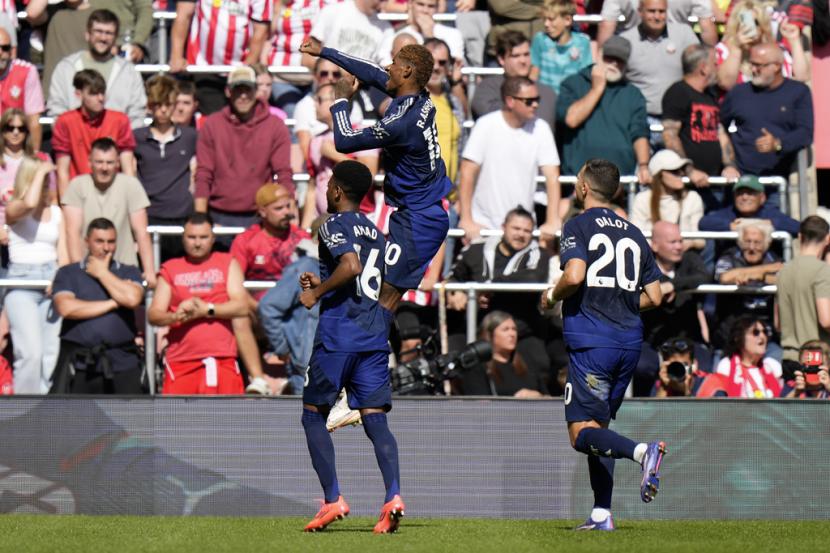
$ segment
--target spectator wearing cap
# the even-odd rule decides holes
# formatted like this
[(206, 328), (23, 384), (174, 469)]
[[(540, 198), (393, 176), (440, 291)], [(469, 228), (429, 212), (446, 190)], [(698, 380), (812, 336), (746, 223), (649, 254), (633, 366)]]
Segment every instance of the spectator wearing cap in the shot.
[(731, 181), (741, 176), (736, 167), (734, 151), (719, 114), (720, 109), (716, 87), (716, 71), (714, 48), (701, 44), (687, 46), (682, 55), (683, 78), (670, 86), (662, 97), (662, 110), (663, 138), (666, 148), (673, 150), (681, 157), (688, 157), (692, 163), (686, 166), (686, 173), (692, 183), (698, 188), (707, 208), (716, 209), (723, 205), (723, 187), (708, 188), (710, 176), (722, 176)]
[[(284, 268), (296, 259), (296, 248), (301, 241), (310, 238), (308, 233), (291, 223), (298, 216), (293, 194), (285, 187), (276, 183), (265, 183), (256, 192), (257, 213), (260, 220), (234, 239), (230, 251), (242, 270), (245, 280), (280, 281)], [(261, 358), (255, 337), (251, 317), (233, 319), (233, 330), (240, 347), (240, 353), (251, 380), (248, 391), (253, 393), (268, 394), (268, 386), (263, 374)], [(266, 290), (246, 293), (250, 317), (256, 316), (259, 300), (265, 295)]]
[[(294, 190), (290, 160), (290, 133), (280, 118), (272, 117), (266, 104), (256, 100), (256, 75), (252, 68), (244, 66), (234, 69), (228, 76), (226, 92), (230, 105), (208, 116), (198, 138), (194, 205), (197, 212), (209, 212), (218, 225), (247, 227), (256, 222), (258, 213), (255, 199), (258, 188), (264, 183), (275, 179), (293, 196)], [(217, 249), (228, 248), (231, 242), (225, 237), (218, 237)]]
[[(686, 47), (700, 43), (688, 23), (667, 23), (667, 0), (641, 0), (638, 10), (641, 20), (640, 24), (620, 34), (631, 44), (631, 53), (625, 74), (626, 78), (641, 90), (646, 99), (649, 124), (660, 124), (662, 117), (662, 98), (669, 86), (683, 77), (681, 57)], [(662, 133), (652, 133), (651, 144), (656, 149), (662, 147)]]
[[(682, 232), (698, 231), (698, 223), (704, 213), (703, 201), (696, 191), (688, 189), (682, 179), (686, 172), (686, 167), (692, 162), (687, 158), (682, 158), (673, 150), (662, 150), (653, 155), (648, 167), (652, 177), (650, 187), (636, 195), (629, 219), (644, 232), (650, 231), (656, 221), (666, 221), (677, 224)], [(684, 247), (704, 248), (703, 241), (684, 241)]]
[(0, 26), (0, 114), (6, 110), (15, 108), (21, 110), (25, 115), (26, 123), (34, 151), (40, 150), (42, 133), (39, 117), (44, 110), (44, 99), (37, 68), (29, 62), (14, 58), (12, 37), (8, 31)]
[[(814, 116), (811, 90), (803, 83), (784, 77), (781, 71), (784, 56), (778, 44), (762, 43), (753, 47), (750, 52), (750, 62), (753, 76), (752, 82), (738, 85), (727, 94), (721, 106), (721, 119), (725, 127), (734, 122), (738, 131), (729, 135), (736, 154), (737, 166), (741, 174), (788, 177), (794, 169), (798, 152), (813, 143)], [(768, 191), (768, 199), (774, 207), (780, 206), (777, 189)]]
[(600, 61), (565, 79), (562, 83), (557, 104), (557, 119), (561, 124), (562, 158), (562, 175), (576, 175), (587, 160), (596, 157), (607, 159), (617, 165), (623, 175), (637, 174), (641, 183), (647, 184), (652, 179), (648, 169), (649, 155), (649, 127), (647, 119), (646, 101), (640, 90), (624, 79), (625, 69), (631, 53), (631, 45), (626, 39), (617, 36), (609, 39), (604, 45)]
[[(776, 283), (778, 273), (783, 266), (779, 255), (770, 250), (773, 228), (768, 221), (756, 219), (743, 219), (736, 229), (738, 233), (737, 246), (728, 249), (717, 260), (714, 276), (716, 281), (721, 284), (734, 284), (744, 286), (759, 286)], [(780, 350), (773, 332), (773, 296), (764, 294), (723, 294), (718, 296), (715, 312), (715, 319), (719, 325), (712, 337), (714, 346), (721, 348), (725, 346), (724, 337), (728, 336), (729, 330), (737, 318), (742, 315), (752, 315), (764, 324), (769, 338), (768, 350), (774, 358), (781, 359)]]
[(643, 342), (640, 359), (634, 377), (634, 393), (639, 396), (648, 395), (658, 375), (660, 365), (657, 353), (658, 348), (668, 340), (681, 338), (695, 350), (695, 356), (705, 371), (711, 366), (711, 356), (704, 345), (708, 340), (708, 327), (696, 296), (691, 293), (698, 286), (709, 281), (711, 276), (699, 254), (693, 249), (685, 250), (678, 225), (664, 221), (657, 221), (652, 230), (651, 244), (657, 265), (661, 272), (660, 279), (663, 301), (660, 307), (643, 313)]
[(127, 114), (133, 128), (143, 127), (146, 113), (146, 97), (142, 78), (132, 63), (124, 58), (114, 55), (114, 49), (119, 29), (119, 20), (114, 13), (106, 9), (92, 11), (87, 22), (86, 34), (87, 48), (79, 52), (72, 53), (59, 61), (51, 77), (48, 93), (47, 108), (51, 115), (56, 116), (78, 107), (81, 102), (79, 97), (73, 88), (73, 79), (77, 72), (84, 69), (93, 69), (99, 72), (105, 80), (106, 108)]
[(52, 146), (56, 159), (56, 169), (59, 197), (65, 193), (71, 179), (79, 175), (91, 174), (90, 159), (92, 145), (97, 139), (106, 138), (113, 140), (118, 150), (118, 159), (121, 171), (127, 175), (134, 176), (134, 158), (135, 140), (127, 116), (123, 113), (105, 108), (106, 83), (101, 74), (92, 69), (84, 69), (75, 74), (73, 81), (76, 95), (80, 98), (80, 107), (61, 114), (57, 119), (53, 128)]
[(756, 175), (742, 175), (733, 186), (734, 205), (710, 212), (700, 219), (698, 226), (701, 231), (725, 231), (736, 230), (742, 219), (751, 218), (768, 220), (774, 229), (788, 232), (795, 237), (798, 233), (800, 223), (792, 218), (785, 215), (778, 209), (769, 205), (766, 200), (765, 188)]
[[(172, 117), (175, 107), (177, 92), (176, 80), (166, 75), (157, 75), (147, 81), (148, 108), (152, 116), (152, 124), (134, 131), (136, 144), (135, 155), (138, 176), (149, 198), (148, 221), (150, 225), (182, 225), (193, 209), (193, 198), (190, 191), (195, 165), (197, 134), (195, 127), (174, 124)], [(182, 243), (179, 237), (165, 234), (161, 239), (162, 260), (183, 255)]]

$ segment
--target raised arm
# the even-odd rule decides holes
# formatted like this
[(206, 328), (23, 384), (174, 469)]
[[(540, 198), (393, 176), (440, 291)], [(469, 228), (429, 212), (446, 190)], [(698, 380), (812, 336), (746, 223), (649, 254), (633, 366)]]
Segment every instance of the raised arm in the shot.
[(314, 37), (310, 37), (300, 46), (300, 52), (316, 57), (321, 57), (333, 62), (353, 75), (360, 81), (365, 84), (372, 86), (386, 93), (386, 86), (389, 76), (382, 68), (375, 64), (340, 52), (332, 48), (323, 47), (321, 42)]
[(330, 108), (332, 115), (334, 140), (337, 151), (347, 154), (362, 150), (382, 148), (396, 143), (398, 136), (397, 126), (401, 124), (400, 119), (388, 123), (381, 119), (371, 127), (357, 130), (352, 127), (349, 115), (350, 110), (349, 103), (344, 97), (336, 101)]

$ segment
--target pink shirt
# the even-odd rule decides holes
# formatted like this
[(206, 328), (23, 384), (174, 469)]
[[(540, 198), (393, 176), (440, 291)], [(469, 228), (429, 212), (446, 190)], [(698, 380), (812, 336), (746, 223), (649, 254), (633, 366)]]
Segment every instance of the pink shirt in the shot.
[[(326, 191), (328, 182), (331, 176), (335, 162), (323, 156), (321, 150), (324, 143), (328, 141), (333, 143), (334, 139), (333, 132), (330, 130), (322, 134), (313, 137), (309, 146), (309, 162), (314, 173), (317, 213), (320, 214), (326, 213), (327, 209)], [(370, 149), (367, 150), (355, 152), (354, 157), (358, 158), (363, 157), (379, 157), (379, 149)]]

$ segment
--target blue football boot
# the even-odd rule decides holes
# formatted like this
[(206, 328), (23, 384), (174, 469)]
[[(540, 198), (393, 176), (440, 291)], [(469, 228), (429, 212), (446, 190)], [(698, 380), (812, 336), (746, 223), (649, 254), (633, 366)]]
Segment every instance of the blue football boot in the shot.
[(659, 472), (663, 457), (667, 452), (665, 442), (651, 442), (648, 445), (642, 464), (641, 498), (643, 502), (648, 503), (654, 499), (659, 490), (660, 473)]
[(614, 531), (615, 528), (613, 520), (613, 516), (609, 514), (609, 515), (603, 522), (595, 521), (590, 517), (582, 524), (574, 529), (578, 531), (592, 530), (605, 531)]

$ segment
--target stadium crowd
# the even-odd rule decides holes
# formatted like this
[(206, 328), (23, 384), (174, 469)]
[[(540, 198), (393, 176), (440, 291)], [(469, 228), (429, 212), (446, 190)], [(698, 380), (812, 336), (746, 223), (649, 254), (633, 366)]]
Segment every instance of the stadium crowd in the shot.
[[(439, 282), (553, 284), (560, 277), (558, 230), (580, 210), (568, 181), (589, 158), (607, 158), (638, 182), (637, 194), (629, 199), (621, 185), (617, 211), (649, 234), (662, 279), (664, 305), (643, 315), (645, 341), (632, 392), (635, 396), (830, 397), (830, 227), (819, 215), (791, 219), (773, 176), (791, 182), (798, 153), (812, 145), (811, 40), (828, 40), (828, 13), (805, 0), (476, 1), (472, 0), (177, 0), (2, 1), (0, 24), (0, 237), (6, 279), (52, 281), (50, 287), (7, 286), (0, 335), (6, 353), (0, 371), (3, 394), (146, 392), (144, 319), (153, 324), (164, 393), (176, 393), (195, 381), (200, 393), (300, 394), (318, 314), (302, 307), (299, 274), (316, 270), (316, 233), (326, 213), (326, 185), (336, 162), (353, 158), (367, 166), (378, 183), (359, 207), (385, 233), (390, 213), (381, 184), (385, 160), (378, 149), (343, 155), (334, 146), (332, 113), (335, 83), (348, 75), (332, 62), (299, 53), (299, 46), (309, 35), (348, 54), (386, 65), (405, 44), (424, 43), (435, 61), (427, 89), (435, 109), (440, 154), (454, 187), (444, 202), (455, 230), (429, 266), (418, 290), (407, 292), (397, 314), (400, 360), (435, 356), (437, 334), (445, 334), (450, 352), (465, 348), (469, 296), (461, 291), (447, 292), (445, 322), (439, 326)], [(561, 395), (568, 368), (560, 315), (540, 311), (538, 291), (476, 293), (479, 338), (492, 344), (492, 357), (453, 379), (445, 392), (540, 397)], [(361, 89), (351, 104), (351, 122), (365, 127), (386, 116), (389, 98), (376, 89)], [(183, 235), (165, 235), (155, 253), (148, 225), (183, 225)], [(696, 290), (702, 284), (736, 284), (737, 294), (705, 294)], [(698, 231), (734, 231), (738, 237), (718, 240), (687, 236)], [(138, 72), (138, 63), (169, 63), (169, 73)], [(176, 12), (171, 26), (154, 25), (153, 11)], [(269, 290), (245, 290), (242, 281), (275, 281)], [(246, 228), (240, 235), (214, 234), (213, 225)], [(585, 13), (602, 14), (599, 26), (574, 21)], [(502, 68), (480, 77), (462, 68)], [(308, 67), (309, 71), (269, 71), (268, 66)], [(229, 72), (210, 71), (214, 65), (234, 65)], [(709, 184), (712, 177), (725, 177), (728, 186)], [(143, 285), (154, 294), (145, 306)]]

